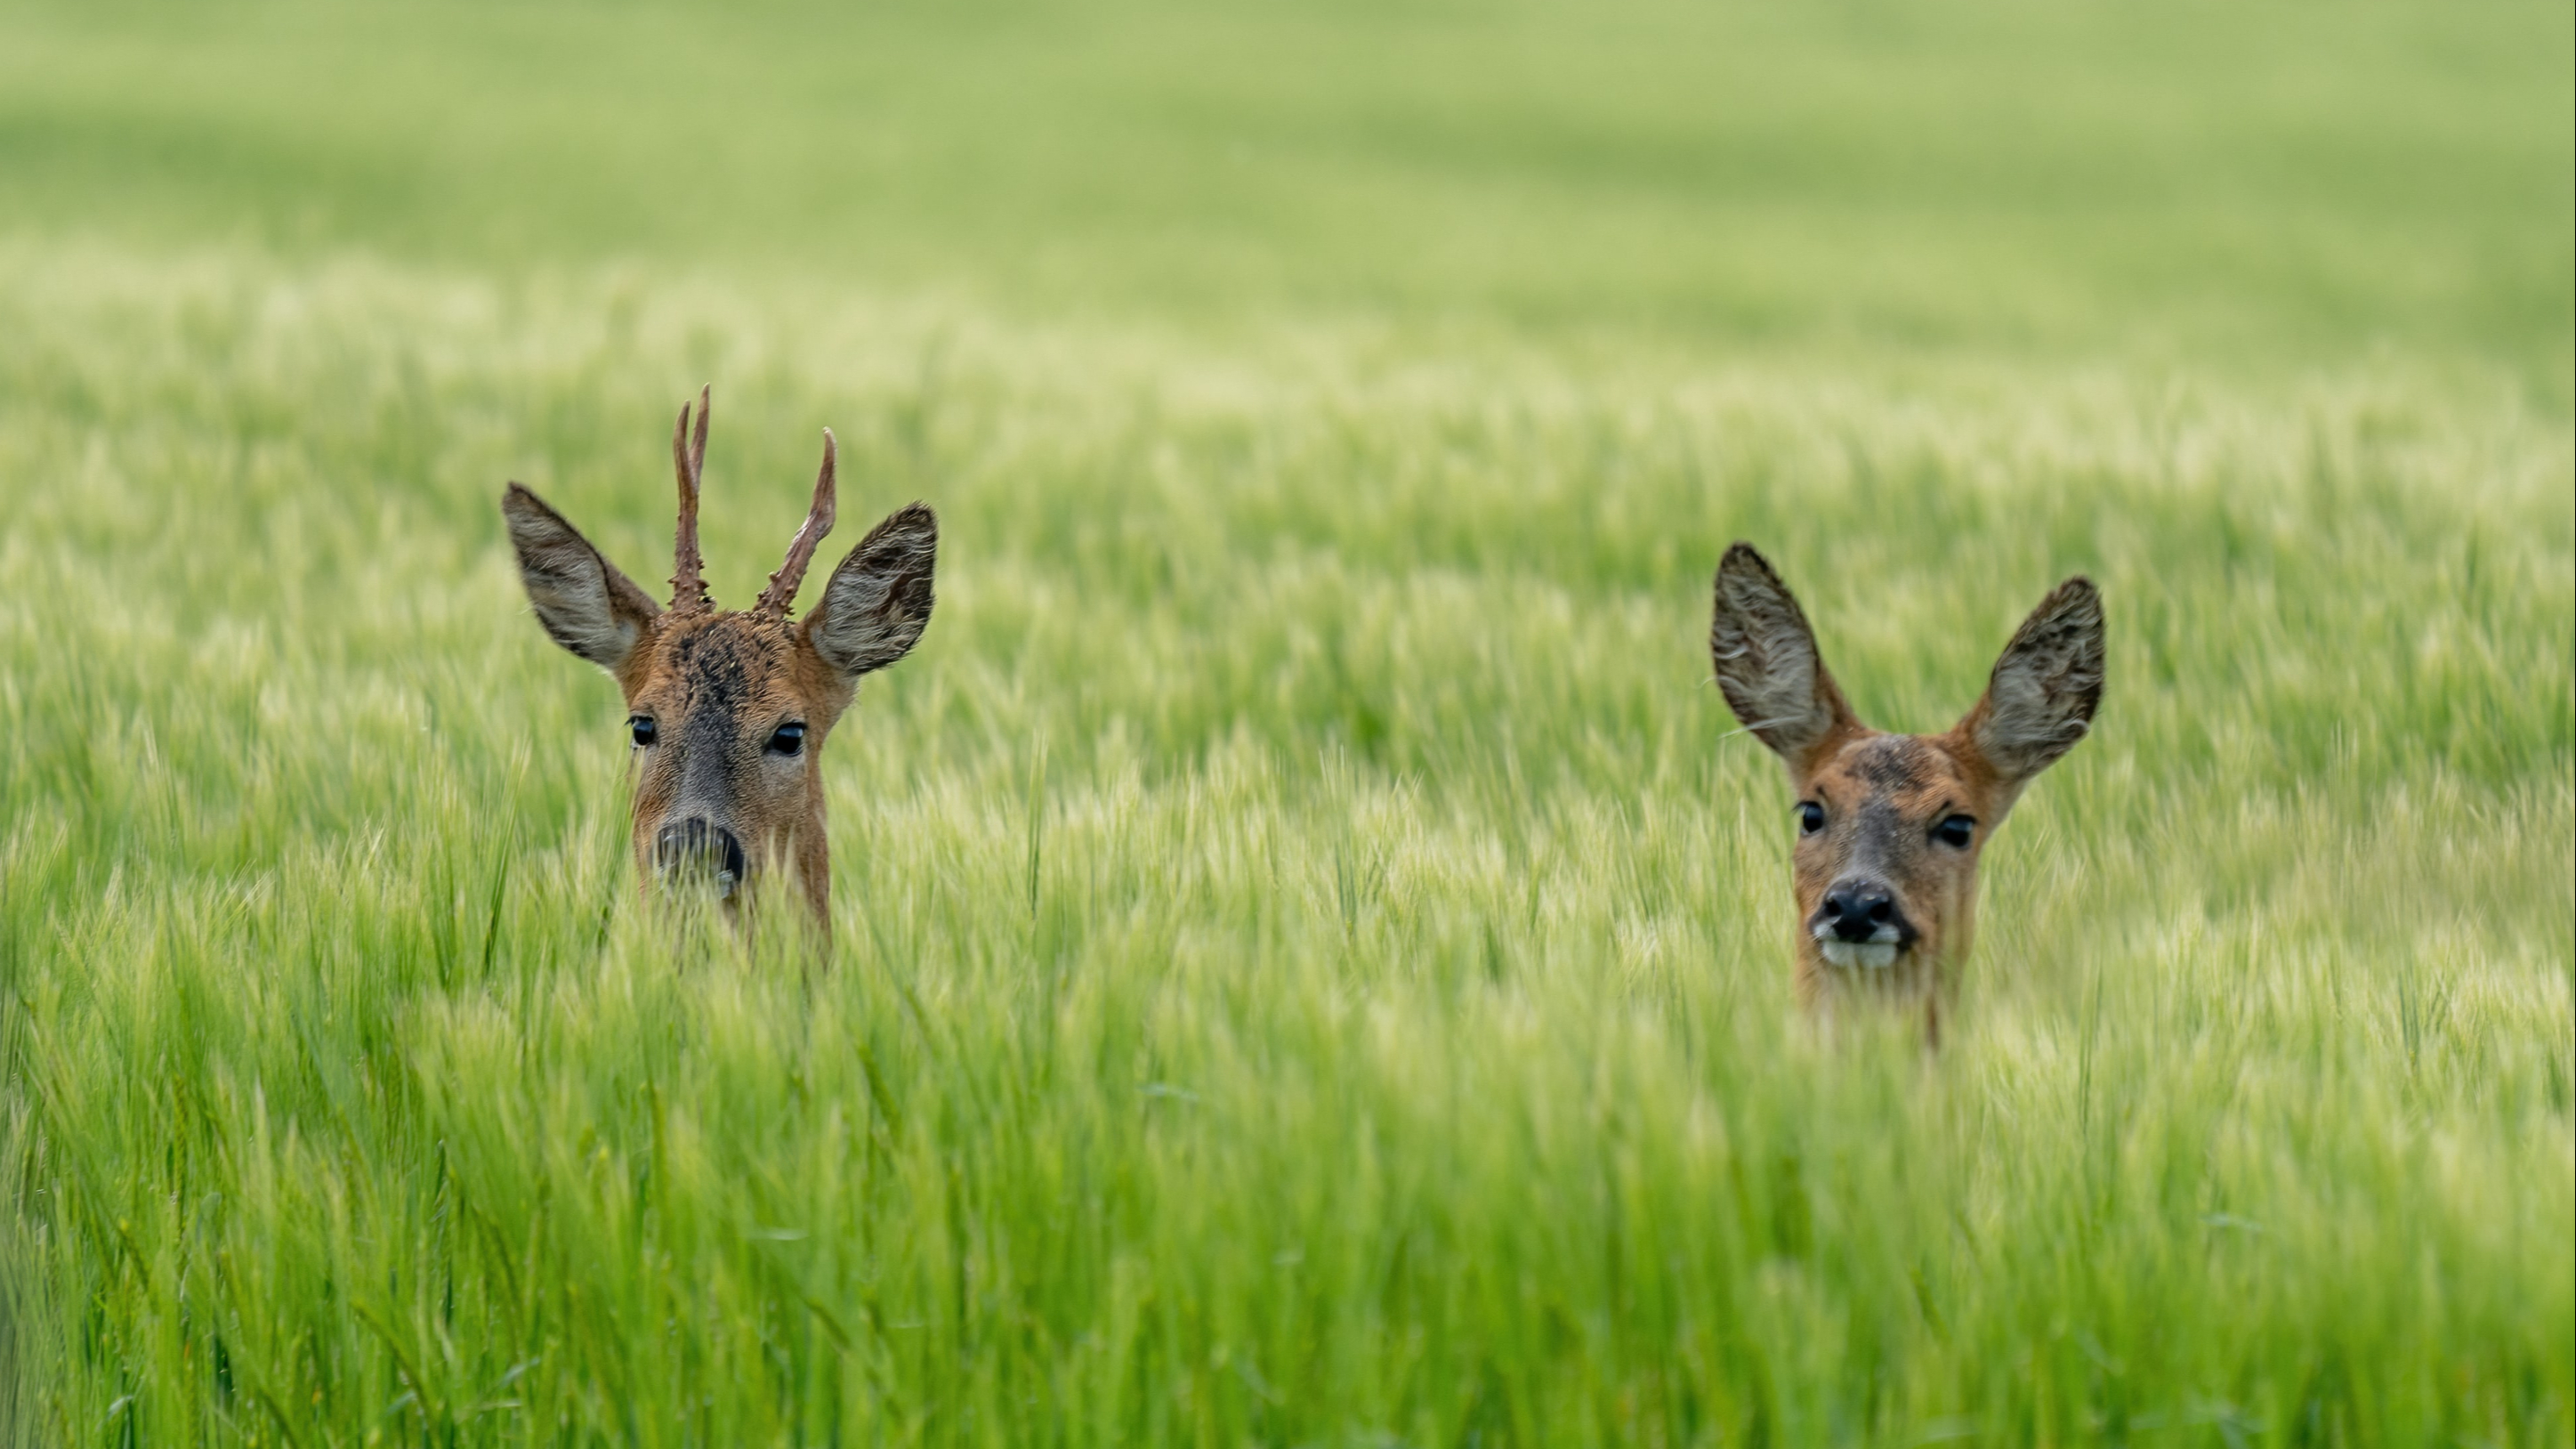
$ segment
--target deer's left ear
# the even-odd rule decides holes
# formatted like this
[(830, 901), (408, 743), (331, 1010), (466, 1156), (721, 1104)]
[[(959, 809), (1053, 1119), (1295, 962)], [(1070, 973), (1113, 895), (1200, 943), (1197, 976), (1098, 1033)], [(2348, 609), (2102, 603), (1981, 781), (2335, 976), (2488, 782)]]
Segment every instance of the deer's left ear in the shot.
[(1820, 750), (1834, 738), (1862, 729), (1822, 660), (1811, 629), (1797, 601), (1765, 559), (1748, 543), (1739, 540), (1727, 550), (1716, 576), (1710, 645), (1717, 683), (1737, 718), (1784, 761), (1793, 782), (1802, 781)]
[(2061, 757), (2087, 734), (2103, 685), (2105, 655), (2104, 622), (2099, 594), (2090, 580), (2079, 575), (2062, 583), (2023, 623), (1999, 658), (1984, 696), (1958, 727), (2007, 785), (2018, 786)]
[(526, 591), (539, 622), (561, 647), (613, 673), (620, 669), (645, 629), (661, 611), (652, 598), (604, 558), (570, 523), (524, 486), (511, 482), (500, 503)]
[(917, 641), (932, 613), (937, 526), (933, 510), (915, 502), (887, 517), (850, 552), (834, 572), (823, 595), (804, 625), (806, 636), (826, 663), (850, 678), (890, 665), (904, 656)]

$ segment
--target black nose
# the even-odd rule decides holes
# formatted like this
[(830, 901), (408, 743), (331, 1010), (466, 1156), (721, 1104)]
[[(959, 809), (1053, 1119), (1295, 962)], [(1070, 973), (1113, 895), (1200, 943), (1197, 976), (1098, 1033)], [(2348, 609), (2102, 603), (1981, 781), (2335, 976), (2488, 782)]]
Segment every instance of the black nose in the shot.
[(745, 856), (737, 837), (730, 831), (698, 817), (666, 826), (656, 835), (655, 862), (664, 874), (702, 875), (713, 876), (719, 888), (727, 893), (745, 877)]
[(1819, 912), (1820, 919), (1842, 940), (1857, 942), (1869, 940), (1883, 927), (1894, 927), (1901, 938), (1907, 934), (1906, 924), (1891, 892), (1883, 884), (1861, 879), (1848, 879), (1835, 883), (1827, 892)]

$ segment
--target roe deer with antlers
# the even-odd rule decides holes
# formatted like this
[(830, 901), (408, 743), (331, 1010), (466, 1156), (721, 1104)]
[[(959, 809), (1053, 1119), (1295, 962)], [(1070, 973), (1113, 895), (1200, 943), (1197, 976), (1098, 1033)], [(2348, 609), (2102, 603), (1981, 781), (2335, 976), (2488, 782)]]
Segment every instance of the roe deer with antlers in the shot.
[(790, 622), (790, 609), (815, 549), (834, 523), (836, 443), (829, 429), (808, 516), (756, 604), (744, 612), (716, 608), (702, 582), (697, 517), (711, 393), (701, 390), (693, 434), (685, 405), (672, 439), (679, 500), (672, 600), (662, 608), (531, 490), (512, 482), (501, 505), (533, 611), (554, 642), (614, 675), (625, 698), (632, 744), (632, 848), (642, 882), (689, 877), (712, 884), (731, 913), (744, 887), (760, 872), (783, 867), (794, 874), (817, 921), (828, 923), (829, 870), (820, 753), (834, 725), (852, 701), (859, 677), (900, 660), (916, 643), (932, 612), (937, 519), (918, 502), (884, 518), (842, 561), (802, 625)]
[(1827, 670), (1800, 606), (1766, 561), (1746, 542), (1728, 550), (1716, 577), (1711, 647), (1718, 681), (1736, 717), (1782, 759), (1796, 793), (1800, 833), (1794, 852), (1795, 889), (1800, 915), (1798, 984), (1810, 1007), (1839, 987), (1878, 986), (1924, 1006), (1927, 1031), (1936, 1042), (1946, 969), (1965, 955), (1973, 933), (1977, 866), (1982, 849), (2029, 781), (2085, 737), (2099, 700), (2104, 674), (2104, 622), (2098, 592), (2081, 575), (2062, 582), (2021, 625), (1998, 659), (1983, 697), (1949, 732), (1938, 735), (1887, 734), (1859, 721)]

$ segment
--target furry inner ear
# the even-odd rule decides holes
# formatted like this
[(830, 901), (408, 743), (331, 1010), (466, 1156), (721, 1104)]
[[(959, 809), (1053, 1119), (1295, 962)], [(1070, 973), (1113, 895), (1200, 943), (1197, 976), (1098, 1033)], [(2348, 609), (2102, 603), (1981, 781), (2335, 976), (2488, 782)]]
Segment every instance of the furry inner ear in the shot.
[(2066, 580), (2026, 619), (1999, 657), (1985, 695), (1962, 722), (1960, 729), (2004, 781), (2018, 786), (2061, 757), (2087, 734), (2102, 691), (2105, 660), (2104, 621), (2098, 592), (2089, 580), (2080, 576)]
[(553, 640), (570, 652), (613, 673), (619, 669), (660, 609), (651, 597), (607, 561), (574, 527), (531, 491), (513, 481), (508, 487), (501, 504), (526, 590), (538, 620)]
[(937, 529), (934, 511), (916, 501), (887, 517), (851, 550), (832, 575), (822, 598), (804, 625), (807, 637), (823, 661), (850, 678), (893, 664), (915, 645), (932, 612)]
[(1727, 552), (1716, 575), (1711, 648), (1718, 683), (1737, 719), (1784, 760), (1794, 777), (1803, 773), (1817, 749), (1839, 730), (1858, 725), (1826, 668), (1801, 608), (1764, 558), (1749, 544), (1738, 540)]

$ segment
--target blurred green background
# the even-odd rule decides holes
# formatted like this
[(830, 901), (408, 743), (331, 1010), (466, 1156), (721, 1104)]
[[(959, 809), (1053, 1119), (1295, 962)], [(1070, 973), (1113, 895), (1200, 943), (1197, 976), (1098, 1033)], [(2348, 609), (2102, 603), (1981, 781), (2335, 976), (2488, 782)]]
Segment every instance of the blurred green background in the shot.
[(1654, 331), (1731, 344), (1782, 339), (2309, 356), (2391, 345), (2490, 355), (2567, 388), (2572, 250), (2571, 8), (2563, 3), (2127, 4), (2017, 0), (1761, 5), (1722, 3), (1021, 3), (686, 6), (637, 0), (526, 4), (106, 3), (0, 9), (0, 228), (312, 254), (341, 249), (483, 269), (630, 259), (799, 276), (825, 287), (962, 292), (1015, 307), (1225, 320), (1292, 312)]
[[(2575, 6), (2537, 3), (1107, 4), (0, 4), (0, 1197), (0, 1438), (83, 1444), (1801, 1444), (2566, 1445), (2576, 1405), (2576, 864)], [(822, 424), (841, 437), (843, 549), (906, 497), (940, 509), (939, 613), (830, 745), (834, 968), (636, 908), (618, 691), (531, 622), (493, 502), (505, 477), (537, 486), (639, 580), (667, 567), (671, 412), (715, 384), (706, 540), (717, 598), (747, 599), (801, 514)], [(1938, 1057), (1889, 1020), (1810, 1032), (1789, 993), (1791, 798), (1708, 683), (1709, 570), (1739, 535), (1777, 562), (1865, 715), (1916, 730), (1958, 718), (2023, 610), (2072, 571), (2103, 585), (2112, 661), (2098, 731), (2033, 788), (1983, 858), (1983, 933)]]

